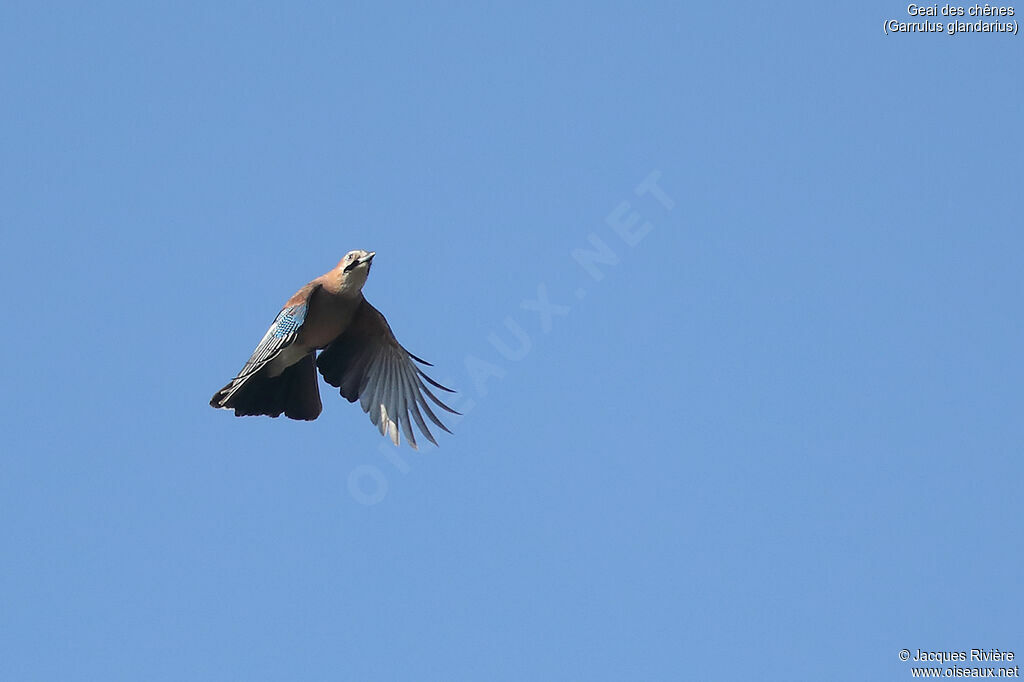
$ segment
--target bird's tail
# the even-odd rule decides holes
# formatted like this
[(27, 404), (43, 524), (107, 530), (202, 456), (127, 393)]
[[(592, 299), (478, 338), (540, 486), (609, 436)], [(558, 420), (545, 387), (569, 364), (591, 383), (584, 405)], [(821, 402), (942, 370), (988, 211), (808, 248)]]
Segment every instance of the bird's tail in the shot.
[(236, 416), (265, 415), (276, 418), (283, 413), (290, 418), (300, 420), (315, 420), (322, 411), (313, 354), (309, 354), (276, 377), (268, 377), (264, 369), (246, 378), (233, 380), (213, 396), (210, 403), (214, 408), (233, 409)]

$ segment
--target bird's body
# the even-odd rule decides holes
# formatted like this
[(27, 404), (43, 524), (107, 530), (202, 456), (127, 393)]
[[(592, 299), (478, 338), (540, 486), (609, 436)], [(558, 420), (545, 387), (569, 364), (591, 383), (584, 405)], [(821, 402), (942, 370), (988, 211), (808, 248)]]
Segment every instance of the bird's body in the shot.
[(417, 444), (410, 424), (412, 419), (427, 438), (436, 444), (423, 418), (423, 413), (442, 430), (449, 431), (433, 413), (425, 396), (446, 411), (458, 414), (438, 399), (422, 381), (449, 392), (426, 375), (415, 363), (429, 364), (410, 354), (398, 343), (383, 316), (361, 294), (375, 253), (355, 250), (346, 255), (335, 268), (302, 287), (286, 303), (240, 373), (209, 401), (212, 407), (234, 410), (236, 416), (261, 415), (277, 417), (282, 413), (293, 419), (315, 420), (322, 410), (316, 376), (317, 367), (328, 383), (340, 389), (341, 395), (353, 403), (357, 398), (378, 429), (398, 445), (400, 430), (414, 448)]
[[(285, 304), (285, 308), (303, 305), (309, 302), (304, 320), (298, 329), (296, 340), (283, 349), (280, 354), (268, 367), (270, 376), (276, 376), (311, 352), (323, 349), (344, 332), (360, 304), (365, 300), (360, 291), (357, 297), (343, 295), (337, 291), (331, 291), (328, 281), (323, 281), (326, 276), (322, 276), (301, 289)], [(315, 304), (311, 299), (315, 297)]]

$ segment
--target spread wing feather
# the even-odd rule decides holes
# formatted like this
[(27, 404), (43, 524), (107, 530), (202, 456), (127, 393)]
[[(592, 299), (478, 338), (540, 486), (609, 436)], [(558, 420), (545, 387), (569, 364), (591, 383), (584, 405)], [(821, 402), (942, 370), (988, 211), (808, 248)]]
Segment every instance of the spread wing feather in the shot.
[(316, 364), (325, 381), (340, 389), (341, 395), (351, 402), (358, 401), (374, 425), (398, 446), (402, 434), (413, 448), (417, 447), (413, 423), (431, 443), (437, 444), (424, 419), (424, 414), (440, 429), (451, 433), (431, 409), (427, 398), (451, 414), (460, 414), (442, 402), (424, 383), (423, 379), (436, 388), (448, 392), (454, 392), (430, 378), (415, 363), (431, 366), (407, 351), (399, 344), (382, 314), (364, 299), (360, 304), (345, 332), (321, 352)]

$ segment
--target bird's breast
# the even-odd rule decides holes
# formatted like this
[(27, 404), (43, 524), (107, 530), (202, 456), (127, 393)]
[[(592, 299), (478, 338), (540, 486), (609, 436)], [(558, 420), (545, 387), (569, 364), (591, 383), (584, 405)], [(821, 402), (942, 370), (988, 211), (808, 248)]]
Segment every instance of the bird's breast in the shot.
[(316, 302), (320, 305), (313, 305), (307, 315), (298, 337), (296, 344), (306, 349), (321, 349), (327, 346), (343, 333), (348, 326), (356, 309), (358, 303), (346, 300), (329, 299)]

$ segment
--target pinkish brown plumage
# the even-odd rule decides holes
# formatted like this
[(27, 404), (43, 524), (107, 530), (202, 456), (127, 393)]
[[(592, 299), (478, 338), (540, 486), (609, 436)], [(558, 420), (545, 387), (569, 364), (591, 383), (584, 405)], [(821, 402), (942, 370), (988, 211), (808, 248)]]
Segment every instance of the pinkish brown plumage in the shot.
[(436, 446), (423, 415), (444, 431), (449, 431), (432, 410), (427, 398), (448, 412), (459, 414), (439, 400), (424, 382), (445, 391), (452, 391), (429, 378), (415, 363), (429, 364), (406, 351), (397, 341), (383, 315), (365, 300), (362, 293), (375, 253), (352, 250), (333, 269), (304, 286), (288, 300), (239, 374), (213, 396), (210, 403), (214, 408), (233, 409), (236, 416), (263, 415), (304, 420), (315, 420), (322, 410), (315, 369), (350, 402), (358, 400), (377, 428), (398, 446), (401, 432), (415, 449), (416, 443), (412, 422)]

